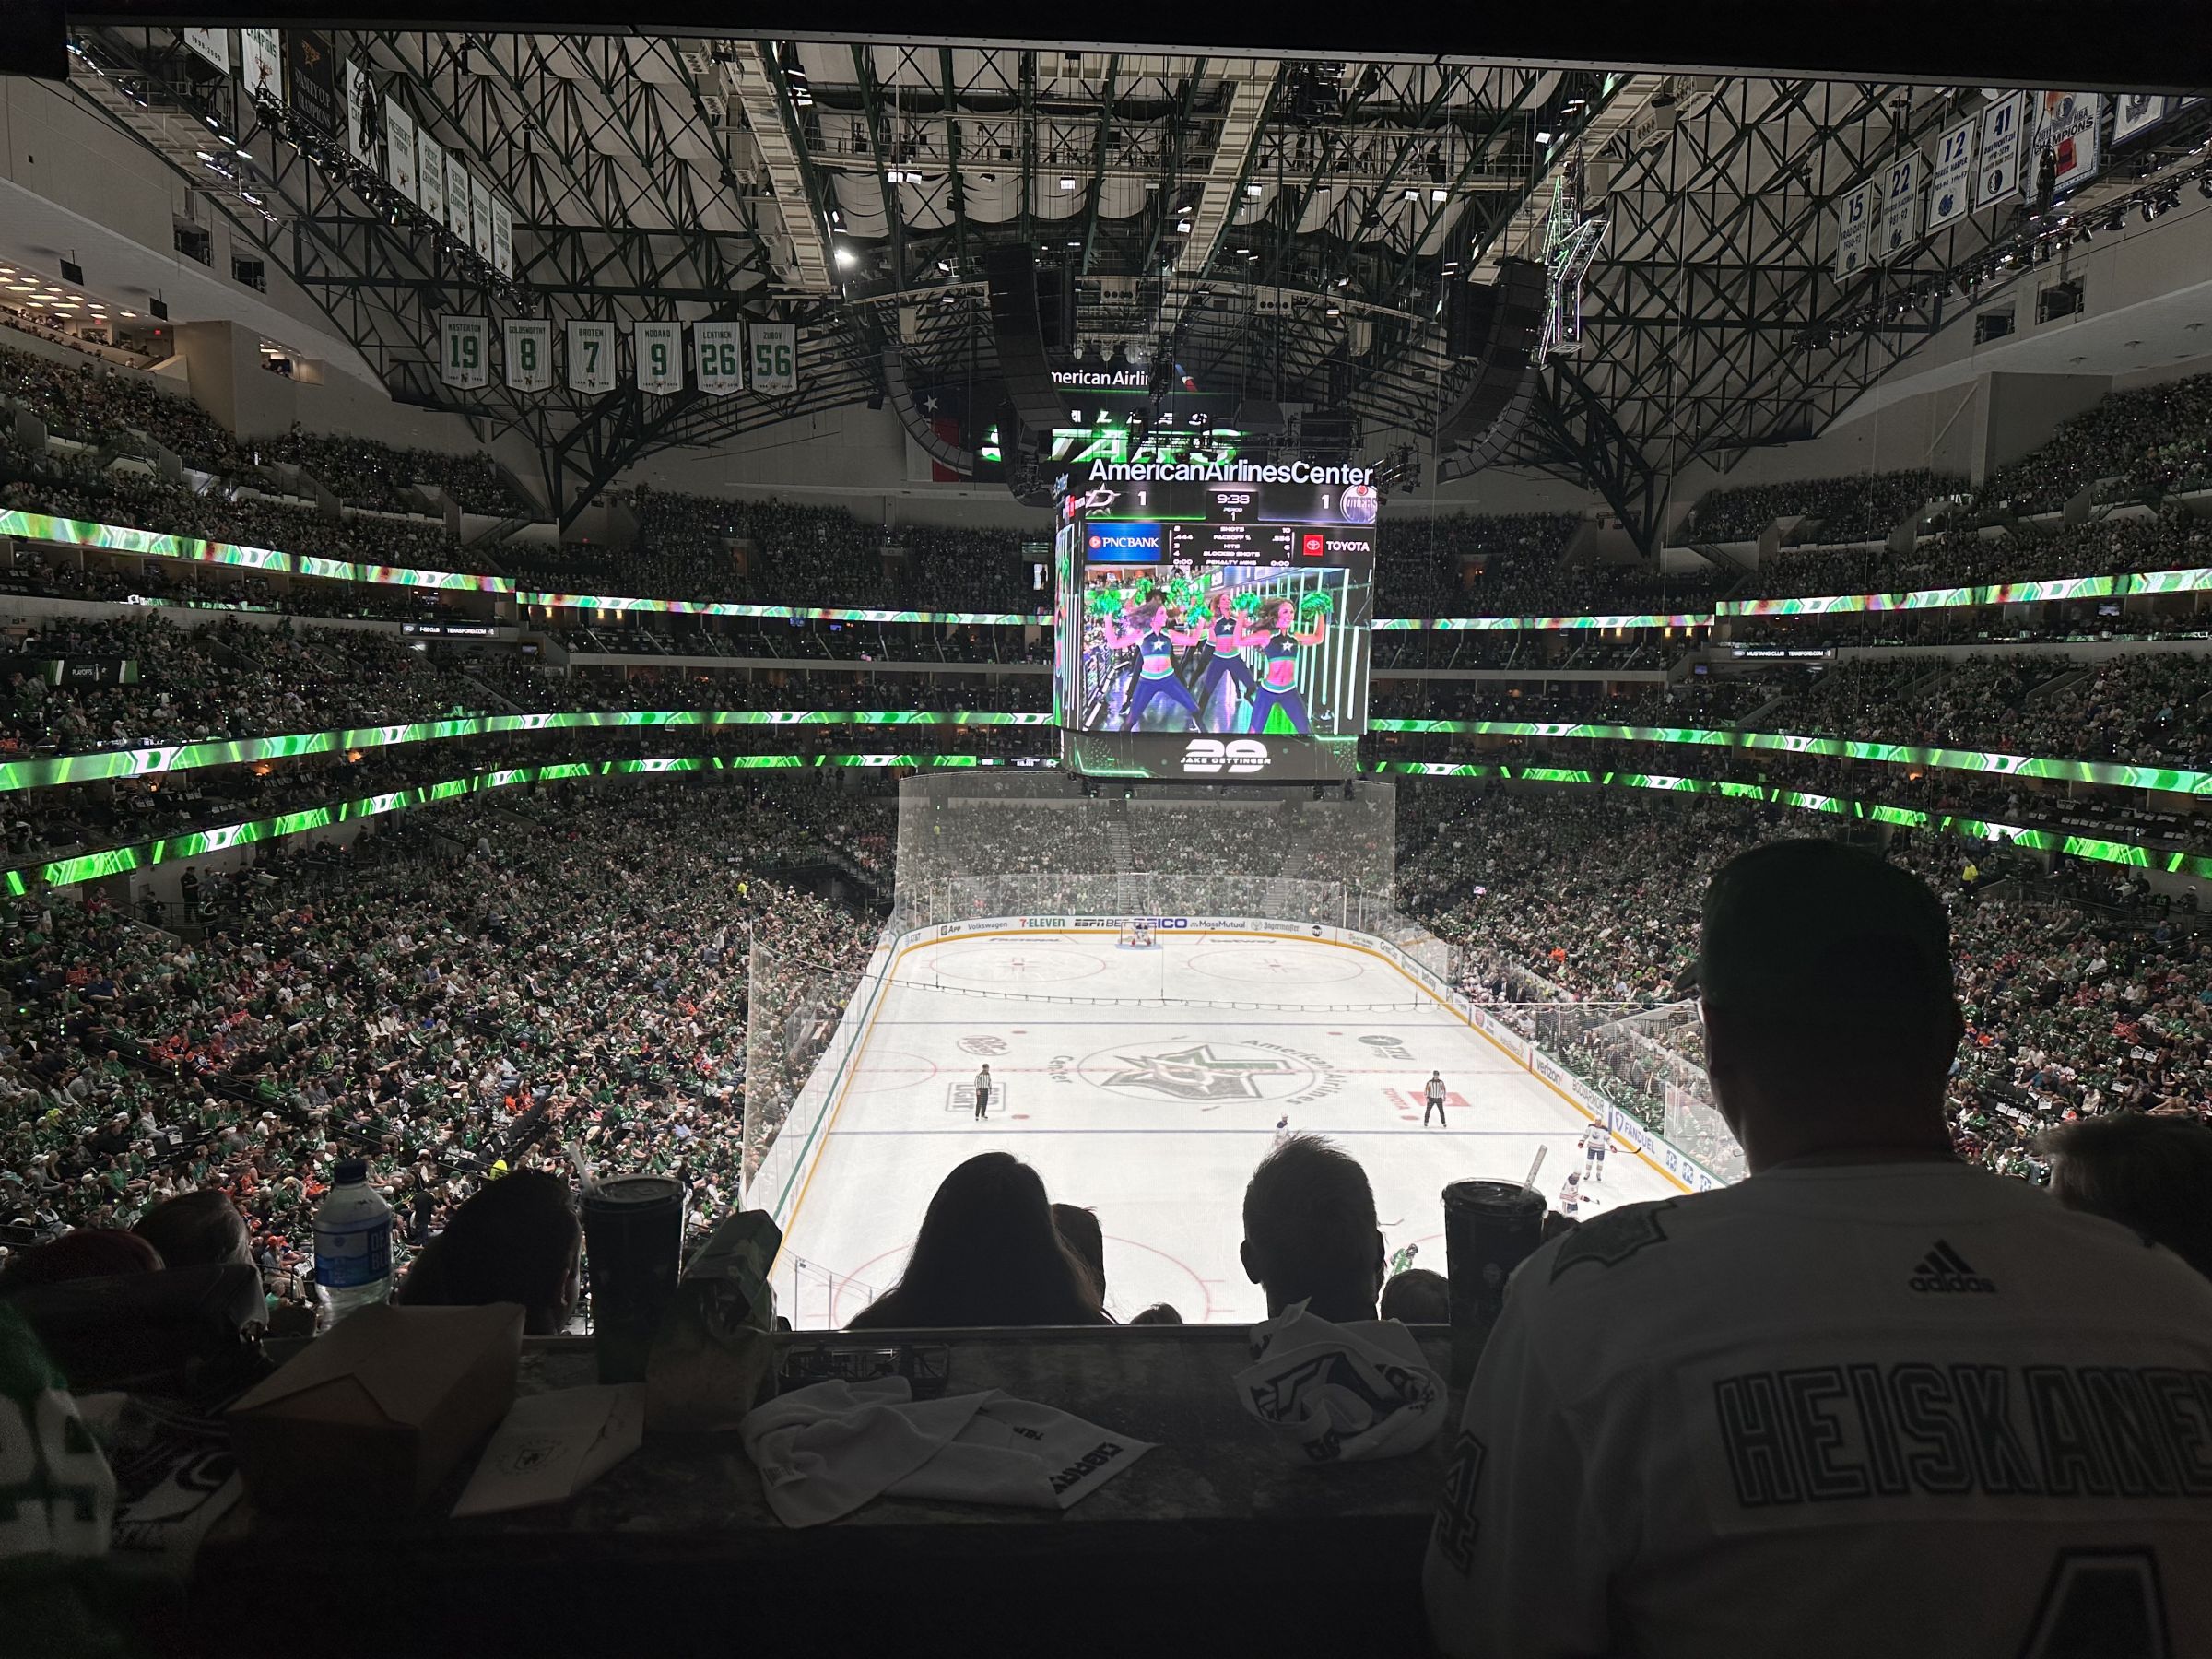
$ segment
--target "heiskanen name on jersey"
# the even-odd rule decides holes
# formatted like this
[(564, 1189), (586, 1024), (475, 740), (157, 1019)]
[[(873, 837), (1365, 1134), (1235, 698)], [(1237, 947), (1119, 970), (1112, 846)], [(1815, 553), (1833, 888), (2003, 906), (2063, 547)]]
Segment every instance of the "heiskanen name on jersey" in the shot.
[[(1535, 1253), (1516, 1275), (1467, 1403), (1426, 1569), (1430, 1604), (1447, 1653), (1502, 1656), (1608, 1653), (1607, 1611), (1625, 1612), (1630, 1628), (1687, 1633), (1666, 1654), (1765, 1659), (1777, 1653), (1772, 1597), (1787, 1586), (1791, 1659), (1907, 1652), (1940, 1655), (2212, 1654), (2212, 1283), (2113, 1222), (2065, 1210), (2026, 1185), (1955, 1163), (1778, 1168), (1712, 1194), (1625, 1206), (1598, 1216)], [(2086, 1617), (2111, 1641), (2080, 1648), (2068, 1638)]]

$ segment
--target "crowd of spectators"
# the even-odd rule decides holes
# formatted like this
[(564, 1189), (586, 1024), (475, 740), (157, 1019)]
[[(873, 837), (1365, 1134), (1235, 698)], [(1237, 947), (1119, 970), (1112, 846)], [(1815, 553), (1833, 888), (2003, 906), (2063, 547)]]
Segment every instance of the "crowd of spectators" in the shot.
[(566, 1164), (566, 1145), (600, 1171), (677, 1173), (690, 1189), (693, 1226), (706, 1230), (736, 1206), (745, 1096), (749, 950), (759, 945), (809, 988), (856, 982), (877, 924), (775, 876), (819, 851), (782, 802), (810, 782), (606, 792), (435, 808), (348, 850), (273, 851), (259, 868), (200, 878), (190, 938), (137, 924), (88, 889), (62, 889), (11, 902), (0, 947), (19, 1018), (0, 1047), (0, 1221), (43, 1236), (62, 1227), (127, 1227), (147, 1206), (190, 1189), (224, 1191), (248, 1218), (273, 1301), (302, 1300), (314, 1207), (338, 1156), (366, 1156), (399, 1217), (402, 1253), (425, 1241), (487, 1176), (509, 1167)]
[[(0, 677), (7, 700), (0, 713), (0, 753), (11, 758), (167, 743), (258, 736), (432, 719), (488, 707), (483, 689), (428, 653), (410, 650), (399, 636), (379, 630), (260, 626), (226, 618), (189, 631), (158, 617), (55, 620), (35, 629), (0, 629)], [(136, 674), (131, 681), (48, 683), (36, 665), (72, 658), (131, 664)]]
[(1773, 698), (1777, 688), (1764, 677), (1692, 677), (1673, 684), (1653, 682), (1446, 680), (1378, 682), (1371, 697), (1371, 717), (1726, 726)]
[(1778, 519), (1807, 519), (1809, 532), (1824, 542), (1850, 542), (1882, 537), (1935, 501), (1965, 492), (1965, 479), (1918, 469), (1718, 488), (1699, 498), (1680, 539), (1687, 541), (1738, 542), (1757, 539)]
[(1441, 515), (1383, 519), (1377, 540), (1377, 615), (1407, 617), (1520, 616), (1688, 610), (1709, 606), (1714, 592), (1711, 572), (1677, 572), (1590, 561), (1570, 564), (1570, 545), (1584, 521), (1575, 514)]
[(1813, 594), (1885, 593), (2206, 566), (2212, 561), (2212, 526), (2182, 508), (2153, 514), (2117, 515), (2076, 525), (2038, 526), (2023, 533), (1994, 527), (1951, 529), (1921, 539), (1907, 552), (1893, 555), (1885, 548), (1821, 546), (1787, 548), (1762, 565), (1728, 595), (1731, 599), (1794, 597)]
[[(1594, 1084), (1618, 1085), (1611, 1055), (1628, 1048), (1646, 1084), (1635, 1106), (1656, 1124), (1659, 1103), (1650, 1086), (1672, 1080), (1665, 1064), (1617, 1040), (1624, 1021), (1688, 1059), (1700, 1061), (1694, 1021), (1637, 1022), (1636, 1012), (1683, 1001), (1676, 981), (1696, 953), (1700, 894), (1712, 869), (1759, 841), (1811, 831), (1802, 816), (1764, 806), (1696, 797), (1633, 798), (1617, 791), (1508, 792), (1426, 780), (1400, 804), (1399, 903), (1460, 951), (1462, 987), (1535, 1037), (1556, 1042)], [(1945, 837), (1902, 837), (1890, 851), (1932, 883), (1951, 909), (1956, 976), (1969, 1030), (1950, 1080), (1954, 1132), (1961, 1150), (2011, 1174), (2041, 1175), (2030, 1143), (2061, 1120), (2124, 1108), (2207, 1112), (2201, 1083), (2212, 1055), (2212, 935), (2191, 907), (2153, 901), (2148, 887), (2086, 864), (2046, 875), (1998, 850)], [(1573, 1040), (1599, 1030), (1617, 1036), (1602, 1054), (1574, 1052)], [(1544, 1006), (1581, 1005), (1576, 1019)]]
[(2033, 453), (1995, 471), (1979, 492), (1978, 506), (2027, 514), (2056, 511), (2085, 488), (2112, 479), (2114, 498), (2147, 489), (2202, 488), (2212, 474), (2212, 375), (2196, 375), (2153, 386), (2113, 392), (2060, 425), (2049, 441)]
[(462, 453), (391, 446), (365, 439), (308, 433), (297, 428), (290, 432), (253, 447), (264, 461), (303, 466), (322, 485), (348, 504), (397, 512), (421, 512), (424, 504), (413, 496), (418, 485), (441, 490), (464, 511), (505, 516), (528, 508), (507, 486), (490, 454), (481, 452)]
[[(136, 431), (175, 453), (186, 467), (238, 476), (252, 466), (252, 455), (182, 390), (171, 390), (143, 374), (116, 369), (88, 355), (77, 362), (66, 363), (0, 345), (0, 400), (11, 400), (43, 423), (50, 435), (97, 450), (126, 432)], [(0, 446), (15, 441), (7, 422), (0, 422)]]
[(1761, 722), (1779, 731), (2042, 756), (2202, 770), (2212, 765), (2212, 735), (2203, 705), (2212, 695), (2212, 661), (2193, 653), (2136, 653), (2088, 664), (2041, 653), (1978, 655), (1962, 659), (1850, 660), (1807, 678)]

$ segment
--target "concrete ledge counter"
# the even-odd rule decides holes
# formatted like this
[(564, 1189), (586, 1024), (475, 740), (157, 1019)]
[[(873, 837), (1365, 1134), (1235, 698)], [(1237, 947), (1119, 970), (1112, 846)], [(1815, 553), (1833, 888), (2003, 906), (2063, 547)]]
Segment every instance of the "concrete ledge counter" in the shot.
[[(1158, 1446), (1067, 1512), (879, 1499), (833, 1524), (793, 1531), (775, 1518), (735, 1434), (648, 1437), (641, 1451), (568, 1503), (458, 1522), (445, 1518), (474, 1465), (472, 1456), (417, 1519), (370, 1528), (236, 1512), (204, 1548), (192, 1590), (194, 1644), (223, 1653), (297, 1651), (297, 1621), (238, 1616), (273, 1594), (312, 1610), (316, 1646), (366, 1653), (732, 1652), (764, 1641), (789, 1652), (863, 1641), (900, 1652), (1233, 1653), (1287, 1642), (1286, 1652), (1418, 1653), (1426, 1649), (1417, 1594), (1419, 1566), (1452, 1431), (1411, 1457), (1369, 1465), (1310, 1467), (1234, 1399), (1230, 1380), (1250, 1361), (1245, 1326), (802, 1334), (778, 1338), (783, 1349), (943, 1347), (948, 1394), (998, 1387)], [(594, 1382), (589, 1341), (559, 1337), (526, 1342), (520, 1387), (526, 1394)], [(1448, 1369), (1447, 1333), (1429, 1326), (1421, 1346), (1440, 1372)]]

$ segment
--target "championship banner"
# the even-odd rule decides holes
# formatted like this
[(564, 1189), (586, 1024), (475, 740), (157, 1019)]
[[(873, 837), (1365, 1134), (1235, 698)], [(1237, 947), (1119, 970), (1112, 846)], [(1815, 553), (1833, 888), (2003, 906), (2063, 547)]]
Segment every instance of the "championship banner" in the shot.
[(567, 325), (566, 357), (567, 382), (571, 391), (600, 395), (612, 390), (616, 382), (614, 326), (610, 322), (571, 320)]
[(2169, 97), (2141, 93), (2122, 93), (2116, 100), (2112, 142), (2116, 146), (2156, 125), (2172, 112), (2176, 100)]
[(1928, 195), (1925, 228), (1930, 233), (1963, 218), (1969, 210), (1975, 118), (1971, 116), (1941, 133)]
[(767, 394), (791, 394), (798, 390), (795, 365), (795, 325), (785, 324), (755, 324), (750, 325), (751, 381), (753, 391)]
[(395, 99), (385, 97), (383, 113), (388, 171), (387, 175), (394, 186), (407, 199), (420, 205), (416, 174), (416, 129), (412, 117)]
[(488, 263), (491, 252), (490, 213), (491, 191), (488, 182), (472, 174), (468, 215), (468, 240), (479, 257)]
[(727, 396), (745, 388), (745, 361), (743, 353), (742, 324), (735, 321), (700, 322), (692, 325), (697, 382), (701, 393), (715, 396)]
[(551, 348), (551, 324), (548, 320), (512, 319), (504, 320), (504, 382), (517, 392), (543, 393), (552, 386)]
[(642, 392), (665, 395), (681, 390), (684, 382), (680, 352), (681, 326), (678, 323), (640, 320), (633, 326), (635, 380)]
[(1916, 149), (1900, 158), (1886, 170), (1882, 193), (1882, 209), (1877, 246), (1879, 258), (1885, 262), (1905, 253), (1920, 238), (1921, 194), (1925, 171), (1924, 159)]
[(343, 134), (343, 111), (341, 107), (336, 58), (330, 35), (318, 29), (288, 30), (283, 37), (287, 52), (289, 105), (297, 115), (326, 133), (335, 135)]
[(1836, 253), (1835, 276), (1839, 281), (1850, 278), (1868, 264), (1870, 239), (1881, 212), (1880, 198), (1872, 182), (1865, 182), (1844, 194), (1839, 201), (1839, 236)]
[(431, 137), (426, 127), (418, 126), (416, 130), (416, 153), (417, 199), (425, 215), (437, 224), (445, 224), (444, 153), (441, 145)]
[(2017, 91), (2003, 95), (1983, 110), (1981, 120), (1980, 161), (1975, 204), (1978, 208), (2008, 202), (2019, 194), (2018, 166), (2026, 94)]
[(2056, 197), (2081, 186), (2097, 173), (2100, 164), (2100, 129), (2104, 100), (2100, 94), (2074, 91), (2045, 91), (2036, 94), (2031, 109), (2034, 118), (2030, 152), (2019, 166), (2021, 194), (2030, 198), (2038, 194), (2042, 159), (2048, 154), (2053, 160), (2053, 196)]
[(283, 100), (282, 53), (279, 33), (267, 28), (245, 27), (241, 29), (241, 80), (250, 99), (281, 103)]
[(230, 68), (229, 35), (228, 29), (186, 27), (180, 31), (186, 46), (227, 76)]
[(465, 241), (468, 233), (471, 195), (471, 181), (465, 167), (456, 155), (450, 152), (445, 155), (445, 224), (453, 234)]
[(490, 204), (491, 264), (500, 276), (511, 278), (513, 275), (512, 235), (512, 210), (500, 196), (493, 195)]
[(447, 315), (441, 318), (441, 378), (446, 385), (464, 390), (483, 389), (488, 382), (488, 323), (484, 317)]
[(389, 174), (381, 156), (382, 131), (382, 102), (371, 75), (359, 60), (348, 57), (344, 63), (347, 150), (353, 159), (382, 176)]

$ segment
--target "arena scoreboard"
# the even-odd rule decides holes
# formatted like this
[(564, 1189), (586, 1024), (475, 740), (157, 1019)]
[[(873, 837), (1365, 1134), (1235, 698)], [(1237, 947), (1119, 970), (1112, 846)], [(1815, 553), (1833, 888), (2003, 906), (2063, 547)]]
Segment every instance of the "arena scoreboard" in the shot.
[(1300, 782), (1344, 779), (1357, 771), (1357, 742), (1366, 727), (1378, 497), (1370, 468), (1329, 464), (1096, 463), (1065, 476), (1057, 493), (1054, 706), (1068, 769), (1090, 776), (1225, 782)]

